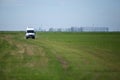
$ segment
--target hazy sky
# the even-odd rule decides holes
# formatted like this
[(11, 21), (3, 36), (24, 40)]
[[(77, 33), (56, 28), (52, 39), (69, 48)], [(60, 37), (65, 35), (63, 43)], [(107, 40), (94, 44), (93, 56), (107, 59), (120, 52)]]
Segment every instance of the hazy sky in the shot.
[(94, 26), (116, 27), (120, 27), (120, 0), (0, 0), (0, 30), (24, 30), (27, 26), (36, 27), (36, 28), (40, 27), (44, 28), (55, 27), (64, 27), (79, 26), (77, 27), (86, 26), (93, 26), (94, 23)]

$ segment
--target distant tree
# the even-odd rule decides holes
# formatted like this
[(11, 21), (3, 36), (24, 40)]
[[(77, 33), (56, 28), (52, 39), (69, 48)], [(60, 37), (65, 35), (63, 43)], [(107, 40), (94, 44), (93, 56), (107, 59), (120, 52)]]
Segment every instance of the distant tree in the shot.
[(106, 31), (109, 32), (109, 28), (107, 27), (106, 26)]
[(49, 28), (49, 31), (52, 32), (54, 31), (54, 28)]
[(60, 28), (58, 28), (57, 31), (60, 32), (63, 30)]

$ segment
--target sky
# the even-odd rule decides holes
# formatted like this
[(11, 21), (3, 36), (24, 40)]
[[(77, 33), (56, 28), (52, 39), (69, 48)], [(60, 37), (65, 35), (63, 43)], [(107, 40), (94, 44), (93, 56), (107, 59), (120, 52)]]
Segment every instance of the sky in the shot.
[(47, 29), (51, 27), (58, 28), (67, 28), (72, 26), (81, 27), (91, 26), (100, 27), (109, 27), (112, 29), (117, 28), (115, 27), (120, 28), (120, 0), (0, 0), (0, 30), (23, 30), (27, 28), (25, 27), (31, 27)]

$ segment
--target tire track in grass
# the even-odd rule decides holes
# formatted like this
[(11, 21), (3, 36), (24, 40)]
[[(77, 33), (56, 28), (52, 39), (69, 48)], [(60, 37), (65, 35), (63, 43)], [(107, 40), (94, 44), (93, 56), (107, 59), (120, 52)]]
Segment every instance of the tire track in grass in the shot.
[[(28, 40), (15, 37), (14, 38), (17, 43), (16, 46), (19, 42), (21, 44), (19, 45), (24, 47), (20, 47), (18, 47), (22, 49), (20, 50), (24, 50), (20, 52), (22, 53), (23, 51), (24, 53), (23, 52), (24, 58), (30, 57), (32, 56), (26, 53), (30, 52), (27, 50), (29, 49), (25, 47), (28, 46), (32, 46), (34, 48), (35, 52), (35, 53), (39, 53), (39, 49), (42, 48), (42, 49), (41, 56), (43, 56), (43, 59), (41, 58), (39, 63), (37, 59), (39, 58), (39, 57), (35, 55), (39, 55), (37, 54), (31, 55), (37, 58), (36, 59), (34, 64), (36, 64), (36, 66), (37, 66), (35, 70), (36, 70), (40, 71), (41, 75), (39, 76), (43, 77), (41, 79), (49, 80), (53, 79), (51, 80), (59, 80), (64, 79), (60, 76), (63, 75), (63, 71), (61, 66), (59, 62), (56, 58), (54, 54), (52, 52), (50, 48), (51, 47), (49, 47), (45, 44), (43, 44), (45, 43), (40, 41), (42, 40), (36, 40), (38, 39), (32, 40), (33, 39)], [(25, 62), (28, 63), (24, 66), (29, 65), (32, 67), (34, 66), (30, 64), (32, 63), (29, 63)], [(45, 64), (47, 61), (47, 65), (45, 65)], [(42, 65), (39, 64), (43, 64), (43, 68)], [(31, 48), (32, 47), (28, 48), (31, 49)], [(42, 54), (43, 53), (44, 51), (44, 54)], [(46, 61), (45, 59), (46, 57)], [(23, 61), (25, 61), (24, 59)], [(45, 60), (46, 62), (44, 62)]]
[[(76, 64), (71, 63), (71, 61), (72, 59), (74, 63), (75, 62), (76, 63), (72, 58), (69, 57), (69, 59), (71, 59), (70, 61), (66, 58), (64, 57), (66, 56), (61, 54), (65, 54), (72, 55), (70, 54), (74, 55), (71, 57), (76, 58), (73, 56), (77, 55), (75, 56), (80, 56), (77, 54), (76, 53), (80, 52), (76, 50), (70, 48), (69, 50), (69, 48), (62, 45), (59, 45), (49, 41), (45, 41), (44, 39), (43, 43), (47, 45), (48, 48), (49, 46), (51, 51), (52, 49), (52, 54), (54, 54), (54, 56), (55, 56), (57, 60), (60, 64), (63, 70), (63, 75), (61, 76), (64, 76), (64, 79), (77, 79), (79, 77), (79, 79), (84, 76), (85, 76), (86, 73), (85, 72), (87, 71), (84, 72), (85, 74), (84, 75), (80, 76), (77, 75), (79, 74), (80, 75), (82, 71), (83, 72), (84, 70), (79, 72), (79, 70), (80, 70), (82, 69), (77, 69), (75, 68), (80, 66), (76, 66)], [(62, 53), (65, 51), (67, 53)], [(76, 71), (78, 72), (75, 72)]]
[[(48, 59), (45, 54), (45, 53), (42, 48), (35, 45), (28, 44), (24, 43), (20, 43), (18, 44), (17, 42), (16, 46), (17, 45), (19, 49), (19, 53), (21, 51), (23, 53), (23, 57), (25, 53), (26, 56), (24, 57), (29, 57), (32, 59), (25, 64), (28, 65), (29, 67), (32, 66), (30, 67), (34, 66), (32, 67), (41, 66), (45, 67), (48, 63)], [(36, 58), (36, 59), (35, 60), (35, 58)]]
[[(55, 76), (57, 76), (54, 78), (57, 78), (59, 80), (64, 79), (64, 71), (67, 67), (67, 63), (68, 64), (62, 57), (58, 56), (56, 56), (56, 53), (52, 47), (51, 43), (50, 45), (46, 40), (36, 40), (35, 43), (31, 41), (29, 42), (32, 43), (34, 45), (36, 45), (43, 48), (46, 53), (46, 55), (49, 59), (48, 65), (48, 69), (50, 69), (50, 73)], [(36, 44), (37, 43), (39, 44)]]
[[(112, 58), (110, 56), (112, 55), (107, 53), (106, 54), (105, 56), (105, 53), (103, 50), (104, 54), (97, 53), (96, 52), (96, 48), (95, 51), (92, 49), (94, 51), (90, 52), (92, 50), (90, 48), (90, 51), (89, 50), (88, 52), (89, 48), (88, 49), (86, 48), (82, 48), (82, 53), (85, 53), (80, 55), (80, 51), (77, 50), (76, 52), (76, 49), (72, 48), (72, 49), (67, 46), (65, 46), (61, 44), (57, 44), (53, 42), (49, 42), (49, 41), (47, 42), (52, 44), (50, 45), (54, 48), (52, 49), (57, 48), (59, 48), (56, 50), (60, 49), (58, 50), (61, 51), (60, 53), (62, 53), (62, 51), (65, 51), (66, 53), (66, 51), (70, 53), (72, 52), (72, 55), (74, 52), (74, 56), (75, 55), (79, 54), (77, 55), (82, 57), (82, 56), (84, 57), (79, 59), (83, 61), (81, 62), (83, 62), (85, 67), (85, 65), (89, 65), (89, 69), (91, 64), (91, 68), (92, 70), (92, 66), (97, 68), (98, 70), (97, 71), (101, 70), (100, 71), (100, 73), (102, 68), (102, 71), (111, 71), (109, 72), (113, 71), (111, 72), (116, 71), (119, 69), (120, 68), (116, 68), (117, 70), (115, 70), (115, 68), (114, 64), (112, 67), (110, 64), (113, 64), (111, 63), (108, 62), (107, 64), (107, 62), (100, 58), (103, 57), (103, 59), (106, 55), (108, 57)], [(57, 56), (56, 57), (62, 65), (63, 67), (65, 65), (66, 67), (66, 63), (68, 66), (68, 63), (59, 55), (59, 52), (57, 52), (54, 50), (53, 54), (54, 52)], [(108, 67), (108, 63), (109, 63), (109, 70)], [(93, 53), (97, 54), (96, 55), (93, 54)], [(99, 67), (97, 66), (101, 66), (101, 68)], [(99, 51), (98, 48), (97, 51)], [(55, 46), (58, 45), (60, 46)], [(98, 54), (98, 56), (95, 56), (97, 55)], [(60, 47), (61, 46), (63, 47)], [(113, 68), (114, 67), (114, 70)]]
[[(56, 44), (49, 42), (51, 41), (45, 40), (46, 41), (42, 43), (46, 44), (50, 44), (46, 46), (51, 48), (50, 49), (52, 53), (52, 55), (53, 53), (55, 57), (61, 65), (64, 70), (66, 70), (69, 66), (68, 61), (64, 59), (60, 54), (59, 56), (60, 52), (56, 51), (56, 48), (53, 46)], [(61, 50), (61, 49), (60, 48), (60, 50)]]
[[(25, 78), (20, 78), (23, 80), (23, 79), (27, 79), (27, 77), (31, 77), (32, 79), (34, 76), (34, 79), (40, 78), (42, 79), (47, 78), (47, 74), (45, 78), (44, 76), (46, 72), (43, 71), (47, 70), (48, 66), (48, 62), (49, 60), (44, 51), (42, 47), (26, 43), (27, 42), (22, 42), (18, 40), (12, 39), (12, 38), (8, 40), (11, 45), (15, 45), (16, 46), (16, 50), (14, 49), (11, 50), (10, 54), (12, 54), (12, 57), (9, 57), (9, 61), (10, 59), (9, 63), (6, 63), (6, 64), (5, 68), (6, 67), (7, 69), (9, 67), (9, 68), (10, 72), (9, 74), (4, 77), (8, 77), (8, 79), (6, 80), (10, 79), (10, 75), (13, 76), (14, 74), (14, 79), (19, 79), (16, 77), (20, 77), (20, 76), (22, 77), (22, 75), (26, 77)], [(36, 75), (40, 77), (35, 78), (36, 74), (38, 74)], [(27, 70), (22, 70), (22, 68), (25, 69)], [(12, 67), (10, 67), (9, 66), (10, 66), (14, 66)], [(14, 60), (14, 61), (11, 60), (15, 59)], [(11, 72), (13, 74), (10, 74)], [(29, 75), (33, 74), (32, 75), (32, 76)], [(4, 39), (6, 39), (5, 37)], [(13, 57), (15, 58), (12, 58)], [(8, 66), (7, 65), (8, 65), (10, 65)]]
[(54, 50), (54, 51), (51, 52), (55, 55), (55, 56), (58, 61), (61, 65), (63, 69), (63, 70), (67, 70), (69, 67), (68, 61), (66, 60), (61, 56), (60, 56), (58, 52)]
[[(107, 70), (104, 71), (104, 64), (107, 64), (109, 63), (113, 56), (108, 54), (106, 55), (105, 54), (104, 50), (95, 49), (87, 47), (88, 46), (84, 47), (78, 46), (80, 48), (75, 48), (76, 45), (69, 45), (73, 47), (71, 48), (63, 43), (58, 41), (53, 41), (48, 38), (46, 40), (43, 36), (43, 38), (39, 38), (34, 40), (30, 39), (30, 40), (23, 39), (23, 34), (18, 33), (20, 34), (16, 35), (12, 35), (12, 37), (6, 37), (4, 36), (5, 41), (8, 40), (8, 43), (13, 46), (10, 52), (9, 51), (10, 55), (6, 54), (8, 56), (5, 58), (5, 62), (3, 73), (5, 74), (1, 75), (5, 77), (1, 78), (1, 80), (43, 80), (86, 80), (97, 80), (95, 79), (102, 80), (107, 80), (105, 79), (111, 80), (115, 79), (118, 80), (120, 79), (119, 76), (120, 72), (115, 72)], [(105, 69), (111, 67), (111, 68), (115, 68), (114, 65), (119, 66), (115, 63), (111, 66), (107, 66), (105, 65)], [(95, 52), (99, 51), (99, 53), (104, 53), (104, 54), (99, 54)], [(105, 57), (106, 56), (108, 57), (106, 58), (112, 57), (110, 58), (111, 59), (105, 59)], [(47, 36), (51, 37), (50, 35)], [(112, 63), (115, 62), (114, 60)], [(17, 47), (16, 49), (14, 48)], [(94, 50), (96, 51), (91, 51)], [(22, 59), (21, 57), (22, 55)]]

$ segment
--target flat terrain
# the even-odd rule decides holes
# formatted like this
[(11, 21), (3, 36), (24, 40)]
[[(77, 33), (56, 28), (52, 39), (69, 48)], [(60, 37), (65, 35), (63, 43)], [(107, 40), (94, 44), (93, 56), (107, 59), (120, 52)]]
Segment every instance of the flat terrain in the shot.
[(92, 33), (86, 32), (88, 33), (83, 33), (57, 32), (37, 32), (36, 35), (37, 36), (35, 40), (33, 39), (25, 39), (24, 34), (25, 36), (25, 32), (0, 32), (0, 80), (120, 80), (120, 33), (115, 32), (107, 33)]

